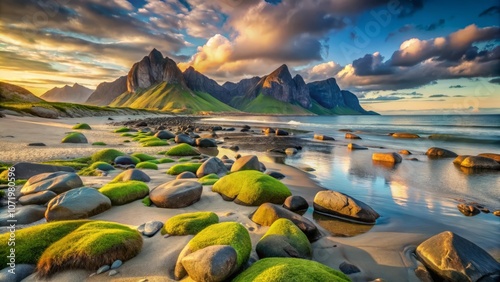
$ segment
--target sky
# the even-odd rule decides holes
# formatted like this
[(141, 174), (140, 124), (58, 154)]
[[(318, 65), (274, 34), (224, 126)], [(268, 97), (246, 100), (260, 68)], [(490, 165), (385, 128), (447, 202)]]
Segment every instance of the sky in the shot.
[(352, 91), (359, 97), (363, 108), (389, 114), (428, 113), (500, 113), (500, 1), (494, 0), (370, 0), (148, 0), (1, 0), (0, 5), (0, 80), (23, 86), (39, 96), (52, 87), (78, 83), (93, 89), (102, 81), (110, 81), (127, 74), (133, 63), (139, 61), (154, 48), (176, 61), (182, 71), (190, 66), (221, 83), (268, 74), (285, 62), (294, 74), (300, 74), (308, 82), (334, 77), (341, 88)]

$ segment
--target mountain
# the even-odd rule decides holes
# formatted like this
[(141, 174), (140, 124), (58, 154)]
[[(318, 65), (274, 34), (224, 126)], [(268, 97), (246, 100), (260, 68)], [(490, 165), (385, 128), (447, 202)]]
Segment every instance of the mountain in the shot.
[(104, 106), (108, 105), (116, 98), (123, 93), (127, 91), (127, 76), (123, 76), (112, 82), (104, 82), (99, 84), (94, 92), (90, 96), (85, 103), (93, 105)]
[(47, 101), (54, 102), (58, 102), (81, 103), (85, 103), (94, 90), (90, 89), (76, 83), (72, 86), (66, 85), (61, 88), (56, 87), (44, 93), (40, 97)]
[(191, 66), (185, 70), (183, 74), (184, 79), (189, 89), (194, 91), (198, 91), (205, 92), (211, 95), (217, 99), (227, 104), (231, 101), (232, 97), (229, 90), (220, 85), (215, 81), (209, 78), (197, 71)]
[(25, 88), (15, 85), (3, 82), (0, 82), (0, 102), (27, 102), (32, 103), (43, 102), (43, 100), (36, 96)]

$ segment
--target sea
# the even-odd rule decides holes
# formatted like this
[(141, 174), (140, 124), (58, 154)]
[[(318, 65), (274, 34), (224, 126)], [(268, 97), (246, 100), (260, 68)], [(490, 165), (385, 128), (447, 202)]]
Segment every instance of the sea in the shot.
[[(306, 146), (296, 155), (285, 158), (284, 164), (300, 168), (306, 166), (316, 170), (309, 174), (323, 187), (347, 194), (366, 203), (376, 210), (381, 216), (376, 225), (368, 228), (349, 228), (341, 221), (336, 222), (314, 215), (316, 221), (334, 234), (342, 237), (357, 236), (369, 230), (398, 231), (422, 233), (430, 236), (441, 231), (450, 230), (488, 250), (498, 259), (500, 255), (500, 247), (498, 239), (500, 234), (500, 217), (484, 212), (474, 216), (466, 216), (460, 213), (456, 206), (460, 203), (470, 203), (482, 206), (491, 211), (500, 210), (500, 171), (488, 170), (476, 171), (466, 170), (452, 163), (453, 158), (437, 159), (430, 159), (424, 154), (429, 147), (438, 147), (448, 149), (460, 155), (476, 155), (482, 153), (500, 153), (500, 115), (401, 115), (397, 116), (382, 115), (378, 116), (220, 116), (205, 118), (201, 122), (224, 124), (246, 124), (255, 128), (266, 127), (289, 129), (295, 135), (309, 141), (317, 142), (319, 146)], [(413, 155), (403, 155), (403, 162), (394, 166), (375, 163), (370, 159), (373, 152), (397, 152), (404, 149), (409, 150)], [(389, 133), (404, 132), (417, 134), (421, 137), (417, 139), (394, 139)], [(336, 141), (317, 141), (313, 139), (313, 134), (322, 134), (334, 137)], [(370, 149), (351, 152), (346, 145), (352, 142)], [(350, 130), (363, 139), (357, 140), (345, 139), (345, 130)], [(250, 152), (239, 152), (243, 155)]]

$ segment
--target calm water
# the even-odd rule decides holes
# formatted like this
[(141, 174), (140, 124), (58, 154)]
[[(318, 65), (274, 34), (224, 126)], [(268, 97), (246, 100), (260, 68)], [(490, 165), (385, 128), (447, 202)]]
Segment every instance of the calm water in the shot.
[[(383, 215), (372, 230), (396, 231), (401, 230), (432, 235), (441, 231), (450, 230), (459, 234), (487, 249), (496, 256), (500, 256), (498, 237), (500, 233), (500, 218), (493, 215), (482, 213), (473, 217), (466, 217), (457, 210), (458, 199), (478, 202), (493, 210), (500, 209), (500, 171), (485, 171), (472, 173), (461, 169), (453, 164), (451, 159), (430, 160), (424, 154), (427, 149), (434, 146), (450, 149), (458, 154), (500, 153), (500, 115), (476, 115), (472, 116), (345, 116), (323, 117), (270, 117), (266, 116), (234, 117), (220, 117), (205, 119), (207, 123), (239, 123), (259, 127), (267, 126), (312, 131), (298, 136), (311, 140), (314, 132), (333, 136), (337, 141), (318, 142), (319, 146), (306, 147), (296, 156), (286, 158), (285, 163), (296, 167), (307, 166), (315, 168), (313, 174), (322, 186), (345, 193), (365, 202)], [(373, 152), (383, 151), (390, 152), (408, 148), (419, 161), (406, 160), (395, 166), (383, 166), (372, 162), (371, 157)], [(422, 138), (418, 139), (396, 139), (387, 135), (392, 132), (407, 132), (419, 134)], [(360, 136), (363, 140), (346, 140), (340, 129), (350, 129)], [(350, 141), (371, 148), (363, 151), (349, 151), (346, 146)], [(446, 140), (428, 140), (430, 134), (446, 134)]]

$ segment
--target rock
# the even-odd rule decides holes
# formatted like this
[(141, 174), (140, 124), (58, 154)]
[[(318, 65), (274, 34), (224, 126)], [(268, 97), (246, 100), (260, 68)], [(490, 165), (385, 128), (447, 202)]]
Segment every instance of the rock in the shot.
[(44, 143), (29, 143), (28, 146), (46, 146), (46, 144)]
[(215, 140), (214, 139), (204, 138), (199, 138), (195, 140), (196, 146), (203, 148), (216, 147), (217, 147), (217, 144)]
[(79, 132), (72, 132), (67, 135), (62, 139), (61, 143), (88, 143), (88, 141), (84, 134), (83, 134)]
[(265, 165), (261, 162), (260, 161), (260, 166), (259, 171), (261, 172), (265, 172), (267, 169)]
[(354, 150), (366, 150), (369, 148), (362, 146), (352, 143), (349, 143), (347, 147), (349, 148), (347, 149)]
[(220, 126), (214, 126), (209, 130), (214, 131), (221, 131), (222, 129), (222, 127)]
[(193, 147), (188, 144), (179, 144), (169, 149), (166, 153), (166, 155), (171, 156), (198, 156), (201, 154), (200, 153), (197, 149)]
[(478, 169), (487, 169), (500, 170), (500, 164), (493, 159), (485, 157), (479, 156), (470, 156), (466, 158), (459, 164), (463, 167)]
[(196, 174), (190, 171), (185, 171), (177, 175), (176, 179), (195, 179), (197, 178)]
[(324, 135), (318, 134), (314, 134), (314, 139), (325, 141), (329, 140), (333, 141), (336, 140), (332, 137)]
[(311, 258), (312, 254), (312, 250), (311, 245), (306, 236), (292, 221), (284, 218), (280, 218), (274, 222), (262, 238), (261, 238), (256, 246), (256, 251), (259, 257), (259, 258), (276, 257), (286, 257), (307, 258)]
[(345, 139), (360, 139), (362, 138), (357, 135), (353, 133), (346, 133), (345, 135)]
[(269, 128), (264, 128), (262, 131), (263, 133), (267, 135), (270, 134), (274, 134), (275, 132), (276, 131), (272, 128), (267, 127)]
[(500, 216), (500, 210), (495, 210), (493, 213), (493, 215), (498, 216)]
[(315, 212), (323, 214), (347, 219), (364, 223), (374, 224), (379, 215), (379, 214), (366, 204), (340, 192), (328, 190), (329, 191), (321, 191), (316, 194), (313, 204)]
[(0, 281), (5, 282), (17, 282), (21, 281), (29, 276), (34, 273), (36, 269), (36, 265), (26, 264), (16, 264), (15, 267), (15, 273), (11, 273), (8, 271), (12, 268), (8, 267), (4, 268), (0, 271)]
[(398, 154), (393, 152), (394, 153), (384, 153), (378, 152), (380, 153), (373, 153), (372, 158), (373, 161), (387, 162), (392, 163), (399, 163), (402, 161), (402, 157)]
[(188, 135), (184, 134), (180, 134), (175, 137), (175, 143), (180, 144), (184, 144), (182, 143), (188, 144), (192, 146), (195, 145), (195, 141)]
[(248, 155), (238, 158), (236, 160), (231, 169), (231, 173), (232, 172), (247, 170), (255, 170), (260, 171), (260, 163), (257, 156), (253, 155)]
[(133, 180), (138, 181), (146, 182), (150, 182), (150, 178), (144, 171), (137, 169), (127, 169), (119, 174), (119, 175), (115, 177), (114, 181), (119, 181), (124, 182)]
[(266, 174), (276, 179), (280, 180), (285, 178), (286, 176), (283, 174), (279, 172), (273, 171), (270, 171), (266, 172)]
[(156, 132), (154, 136), (160, 139), (167, 140), (172, 139), (176, 137), (176, 135), (169, 131), (165, 130), (161, 130), (157, 132)]
[(239, 149), (239, 146), (236, 145), (232, 145), (228, 148), (231, 150), (235, 152), (239, 151), (240, 147)]
[(153, 237), (156, 233), (162, 229), (163, 225), (163, 223), (159, 221), (149, 221), (143, 224), (138, 227), (138, 231), (143, 235), (149, 237)]
[(115, 165), (126, 166), (134, 166), (137, 164), (137, 160), (130, 156), (119, 156), (114, 159), (114, 163)]
[(344, 261), (339, 266), (340, 272), (341, 270), (344, 274), (348, 274), (347, 275), (356, 273), (360, 272), (360, 269), (356, 266), (352, 264), (348, 263)]
[(16, 179), (27, 179), (33, 176), (45, 173), (62, 171), (67, 172), (76, 172), (73, 168), (65, 166), (58, 166), (42, 164), (22, 162), (12, 165), (15, 169), (15, 173)]
[[(45, 213), (46, 207), (38, 205), (30, 205), (28, 206), (22, 206), (16, 207), (14, 220), (15, 219), (17, 220), (16, 224), (20, 225), (21, 224), (29, 224), (37, 221), (43, 218)], [(6, 208), (0, 214), (0, 226), (10, 226), (8, 220), (12, 219)]]
[(51, 191), (58, 194), (68, 191), (75, 188), (82, 187), (83, 183), (80, 177), (76, 173), (60, 172), (55, 172), (53, 173), (45, 173), (34, 176), (28, 179), (28, 180), (21, 189), (20, 196), (23, 196), (40, 192), (45, 191)]
[(111, 266), (111, 269), (116, 269), (120, 267), (123, 263), (121, 260), (117, 260), (113, 262)]
[(18, 201), (22, 205), (43, 205), (50, 201), (53, 198), (57, 196), (57, 194), (49, 190), (44, 190), (46, 191), (43, 191), (27, 195), (20, 197)]
[(98, 275), (102, 273), (107, 272), (110, 268), (110, 266), (108, 265), (104, 265), (100, 267), (96, 272), (97, 276)]
[(474, 216), (480, 213), (479, 209), (471, 205), (467, 205), (462, 203), (462, 204), (457, 205), (458, 210), (463, 214), (467, 216)]
[(400, 149), (399, 154), (406, 155), (411, 155), (412, 153), (408, 150), (401, 150)]
[(426, 267), (430, 269), (442, 279), (448, 281), (495, 281), (494, 275), (497, 279), (500, 272), (500, 264), (485, 251), (478, 246), (464, 238), (449, 231), (445, 231), (426, 240), (417, 247), (416, 252), (418, 257)]
[(153, 203), (158, 207), (167, 208), (180, 208), (189, 206), (196, 202), (200, 200), (203, 188), (201, 184), (195, 181), (182, 179), (183, 180), (174, 180), (158, 186), (151, 190), (150, 194), (150, 198)]
[(431, 158), (453, 158), (457, 157), (457, 154), (451, 151), (444, 149), (436, 147), (432, 147), (427, 150), (426, 155)]
[(464, 160), (471, 155), (460, 155), (456, 157), (453, 161), (454, 164), (460, 165), (463, 161)]
[(45, 215), (47, 221), (63, 220), (84, 219), (101, 213), (111, 208), (111, 200), (95, 189), (86, 187), (78, 188), (60, 194), (49, 202)]
[(285, 218), (291, 220), (308, 238), (312, 242), (318, 240), (321, 236), (321, 235), (316, 226), (311, 221), (304, 217), (300, 215), (286, 209), (278, 205), (273, 204), (269, 203), (264, 203), (258, 207), (256, 211), (252, 213), (250, 217), (252, 221), (263, 226), (270, 226), (277, 220), (281, 218)]
[(500, 154), (490, 153), (482, 153), (477, 156), (484, 157), (493, 159), (497, 162), (500, 163)]
[(416, 134), (408, 133), (396, 132), (398, 133), (393, 133), (392, 136), (394, 138), (405, 138), (409, 139), (416, 138), (420, 138), (420, 136)]
[(226, 281), (237, 268), (237, 253), (233, 247), (226, 245), (214, 245), (201, 249), (184, 257), (181, 262), (189, 277), (195, 281), (205, 281), (209, 282)]
[(221, 160), (216, 157), (211, 157), (202, 164), (198, 169), (195, 175), (199, 178), (211, 174), (217, 174), (220, 178), (228, 173), (228, 171), (225, 165)]
[(119, 273), (117, 272), (119, 271), (113, 270), (111, 270), (108, 275), (109, 276), (113, 276)]
[(225, 131), (230, 131), (228, 132), (235, 131), (235, 128), (233, 127), (228, 128), (222, 129)]
[(289, 155), (294, 155), (298, 153), (296, 152), (298, 152), (296, 148), (287, 148), (285, 151), (286, 154)]
[(289, 197), (285, 199), (285, 201), (283, 205), (283, 207), (289, 210), (294, 212), (303, 210), (307, 210), (309, 206), (307, 202), (303, 197), (299, 196), (289, 196)]
[(248, 130), (252, 128), (248, 125), (243, 125), (242, 127), (243, 129), (247, 129)]
[(287, 136), (290, 134), (286, 131), (281, 129), (276, 129), (275, 131), (275, 135), (278, 136)]

